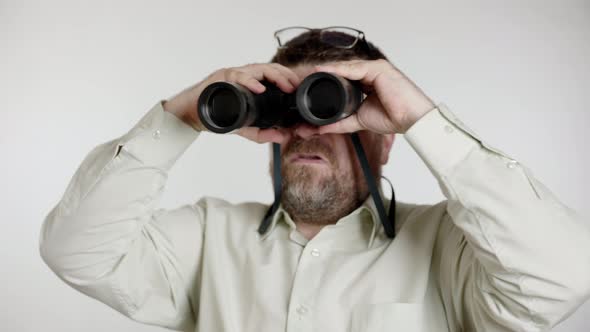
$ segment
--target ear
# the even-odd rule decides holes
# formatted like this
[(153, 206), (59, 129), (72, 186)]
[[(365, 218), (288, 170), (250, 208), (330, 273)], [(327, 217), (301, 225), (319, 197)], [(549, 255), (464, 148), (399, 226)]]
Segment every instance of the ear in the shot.
[(393, 143), (395, 140), (395, 133), (390, 133), (392, 134), (387, 134), (382, 136), (382, 143), (380, 161), (382, 165), (385, 165), (388, 161), (389, 156)]

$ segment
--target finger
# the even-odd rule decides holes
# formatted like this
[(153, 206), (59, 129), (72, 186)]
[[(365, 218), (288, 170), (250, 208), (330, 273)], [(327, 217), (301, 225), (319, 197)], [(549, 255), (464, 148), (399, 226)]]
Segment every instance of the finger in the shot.
[(264, 77), (268, 80), (275, 84), (283, 91), (287, 93), (292, 93), (295, 89), (295, 87), (285, 75), (278, 69), (274, 67), (266, 67), (264, 73)]
[(299, 86), (301, 82), (301, 80), (299, 77), (292, 69), (280, 64), (276, 63), (271, 63), (271, 65), (272, 65), (280, 71), (289, 80), (291, 84), (295, 87)]
[(261, 80), (265, 79), (279, 87), (283, 91), (287, 93), (294, 92), (295, 88), (287, 78), (277, 69), (271, 66), (265, 65), (267, 66), (262, 66), (255, 70), (253, 74), (254, 78)]
[(244, 127), (239, 129), (236, 133), (241, 136), (260, 144), (269, 142), (282, 143), (285, 141), (285, 135), (279, 130), (272, 128), (266, 129), (262, 129), (254, 127)]
[(257, 93), (261, 93), (265, 91), (266, 87), (256, 79), (249, 74), (244, 72), (240, 72), (235, 74), (235, 82), (240, 84), (246, 87), (252, 91), (253, 92)]
[(337, 122), (319, 127), (319, 134), (336, 133), (336, 134), (343, 133), (349, 133), (354, 132), (365, 129), (359, 121), (356, 113), (350, 116)]
[(310, 124), (305, 122), (303, 122), (295, 126), (294, 133), (299, 136), (302, 137), (310, 137), (314, 135), (319, 134), (319, 127)]
[(359, 80), (365, 77), (368, 71), (367, 64), (364, 62), (350, 61), (345, 62), (339, 62), (328, 64), (323, 64), (314, 66), (315, 71), (326, 71), (334, 73), (353, 80)]
[(277, 143), (281, 144), (285, 142), (286, 138), (284, 134), (279, 130), (271, 128), (267, 129), (260, 129), (258, 135), (259, 140), (263, 142), (270, 142)]
[(379, 72), (376, 67), (365, 61), (350, 61), (348, 62), (344, 62), (315, 66), (314, 69), (317, 73), (318, 71), (329, 72), (341, 76), (350, 80), (357, 80), (366, 85), (372, 85)]

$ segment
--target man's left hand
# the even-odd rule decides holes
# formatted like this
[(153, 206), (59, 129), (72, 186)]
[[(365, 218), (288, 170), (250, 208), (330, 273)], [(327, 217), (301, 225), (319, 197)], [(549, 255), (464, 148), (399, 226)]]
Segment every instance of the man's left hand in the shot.
[(357, 111), (350, 116), (335, 123), (319, 127), (319, 133), (347, 133), (362, 130), (368, 130), (381, 134), (404, 133), (419, 119), (435, 107), (433, 101), (422, 92), (414, 83), (392, 64), (385, 60), (356, 60), (337, 62), (315, 66), (315, 72), (329, 72), (351, 80), (359, 80), (363, 87), (363, 91), (367, 96)]

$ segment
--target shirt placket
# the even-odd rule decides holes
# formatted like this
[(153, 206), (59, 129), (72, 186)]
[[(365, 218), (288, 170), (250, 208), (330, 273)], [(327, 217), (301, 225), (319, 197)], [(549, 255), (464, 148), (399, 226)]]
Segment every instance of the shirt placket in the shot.
[(289, 303), (289, 307), (287, 321), (287, 332), (312, 331), (314, 324), (313, 320), (316, 312), (316, 298), (319, 288), (323, 266), (323, 261), (325, 258), (327, 250), (325, 245), (326, 241), (322, 241), (321, 237), (317, 236), (304, 245), (303, 249), (296, 268), (294, 280)]

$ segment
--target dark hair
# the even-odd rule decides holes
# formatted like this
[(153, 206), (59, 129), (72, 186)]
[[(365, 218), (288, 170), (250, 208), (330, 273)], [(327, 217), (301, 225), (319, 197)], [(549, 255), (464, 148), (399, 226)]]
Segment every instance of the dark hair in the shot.
[[(283, 48), (279, 48), (270, 61), (272, 63), (278, 63), (290, 67), (302, 64), (316, 64), (335, 61), (342, 61), (355, 59), (370, 60), (384, 59), (389, 61), (387, 58), (378, 48), (368, 41), (358, 40), (356, 44), (351, 48), (347, 49), (336, 47), (322, 40), (319, 29), (314, 29), (307, 32), (303, 33), (286, 43)], [(341, 40), (348, 40), (355, 37), (345, 33), (337, 31), (329, 31), (329, 39), (334, 42)], [(327, 37), (324, 34), (323, 38)]]

